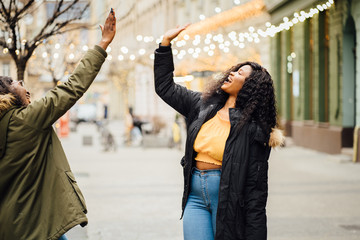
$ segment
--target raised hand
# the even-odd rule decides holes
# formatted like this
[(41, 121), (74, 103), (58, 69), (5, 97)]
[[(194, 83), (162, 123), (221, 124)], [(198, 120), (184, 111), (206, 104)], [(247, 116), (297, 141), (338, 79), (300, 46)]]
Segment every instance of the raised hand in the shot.
[(115, 35), (116, 31), (116, 19), (114, 11), (112, 7), (111, 10), (106, 20), (104, 25), (100, 25), (100, 28), (102, 32), (102, 38), (99, 44), (97, 44), (105, 50), (112, 41)]
[(177, 26), (176, 28), (168, 30), (164, 35), (161, 44), (163, 46), (169, 46), (171, 41), (178, 36), (181, 32), (187, 28), (190, 24), (188, 24), (181, 26)]

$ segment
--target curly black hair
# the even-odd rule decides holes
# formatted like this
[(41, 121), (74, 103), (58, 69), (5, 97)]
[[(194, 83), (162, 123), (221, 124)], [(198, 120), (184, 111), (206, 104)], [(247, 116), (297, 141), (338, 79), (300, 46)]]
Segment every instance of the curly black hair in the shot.
[(221, 87), (231, 72), (235, 72), (245, 65), (249, 65), (252, 69), (251, 74), (246, 78), (245, 82), (237, 96), (235, 107), (242, 109), (242, 115), (237, 127), (238, 131), (248, 122), (253, 120), (257, 122), (263, 130), (266, 135), (270, 134), (272, 129), (277, 126), (277, 115), (275, 95), (273, 83), (272, 79), (267, 70), (257, 63), (248, 61), (233, 66), (221, 74), (220, 79), (212, 84), (203, 95), (205, 102), (217, 99), (216, 100), (224, 105), (229, 95), (221, 89)]

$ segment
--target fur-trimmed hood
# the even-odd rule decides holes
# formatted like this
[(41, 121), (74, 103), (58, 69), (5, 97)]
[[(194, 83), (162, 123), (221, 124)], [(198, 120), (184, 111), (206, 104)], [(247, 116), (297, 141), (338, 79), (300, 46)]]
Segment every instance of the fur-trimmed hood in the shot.
[(285, 141), (285, 137), (282, 130), (281, 130), (277, 128), (273, 128), (271, 134), (270, 132), (269, 146), (274, 148), (275, 147), (279, 147), (284, 145)]
[(0, 94), (0, 120), (4, 114), (13, 106), (14, 106), (16, 99), (13, 94), (10, 93), (6, 94)]

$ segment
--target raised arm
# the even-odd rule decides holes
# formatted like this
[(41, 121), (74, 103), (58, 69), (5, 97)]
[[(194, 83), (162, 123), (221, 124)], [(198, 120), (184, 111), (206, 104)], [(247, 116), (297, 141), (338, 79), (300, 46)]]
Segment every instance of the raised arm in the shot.
[(170, 42), (182, 32), (188, 25), (180, 27), (179, 26), (166, 32), (161, 43), (159, 47), (155, 52), (154, 70), (155, 84), (155, 90), (158, 95), (168, 104), (181, 114), (187, 117), (191, 109), (201, 99), (201, 93), (192, 91), (187, 89), (181, 85), (175, 84), (173, 77), (174, 66), (173, 59)]
[(69, 78), (67, 82), (56, 87), (47, 93), (44, 97), (37, 101), (35, 101), (30, 104), (19, 113), (17, 117), (22, 118), (25, 123), (30, 126), (41, 129), (49, 127), (60, 117), (68, 111), (85, 92), (90, 86), (97, 75), (107, 55), (105, 50), (114, 38), (116, 30), (116, 20), (114, 11), (112, 9), (105, 22), (104, 26), (100, 25), (102, 33), (102, 37), (97, 46), (87, 52)]

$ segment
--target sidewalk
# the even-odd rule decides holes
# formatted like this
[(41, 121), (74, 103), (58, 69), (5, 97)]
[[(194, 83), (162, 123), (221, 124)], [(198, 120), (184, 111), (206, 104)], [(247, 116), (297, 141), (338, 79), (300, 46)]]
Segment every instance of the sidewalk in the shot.
[(337, 156), (325, 154), (294, 146), (290, 146), (279, 151), (273, 151), (269, 163), (270, 168), (269, 173), (269, 190), (268, 213), (269, 239), (280, 240), (323, 240), (351, 240), (360, 239), (360, 164), (355, 164), (350, 161), (350, 156), (346, 162), (346, 156), (340, 155)]
[[(78, 132), (62, 140), (65, 151), (78, 183), (86, 199), (88, 210), (89, 225), (84, 228), (76, 228), (67, 234), (69, 240), (89, 239), (94, 240), (107, 240), (156, 239), (163, 240), (167, 239), (182, 240), (182, 222), (179, 220), (181, 213), (182, 175), (180, 163), (182, 153), (176, 150), (168, 149), (140, 148), (119, 146), (117, 152), (102, 152), (95, 126), (89, 125), (79, 125)], [(84, 135), (93, 136), (93, 145), (83, 147), (81, 142)]]
[[(183, 184), (182, 170), (179, 162), (183, 153), (175, 149), (157, 148), (151, 149), (119, 147), (117, 152), (102, 152), (95, 126), (89, 125), (80, 125), (78, 131), (62, 141), (71, 166), (87, 202), (89, 223), (87, 227), (83, 228), (77, 227), (68, 233), (69, 240), (130, 240), (134, 239), (161, 240), (182, 240), (182, 221), (179, 220), (181, 212), (181, 200)], [(343, 156), (333, 156), (294, 146), (289, 146), (280, 150), (272, 152), (269, 162), (268, 236), (269, 240), (353, 240), (360, 239), (360, 164), (355, 164), (349, 161)], [(94, 140), (92, 146), (82, 146), (82, 135), (92, 135)]]

